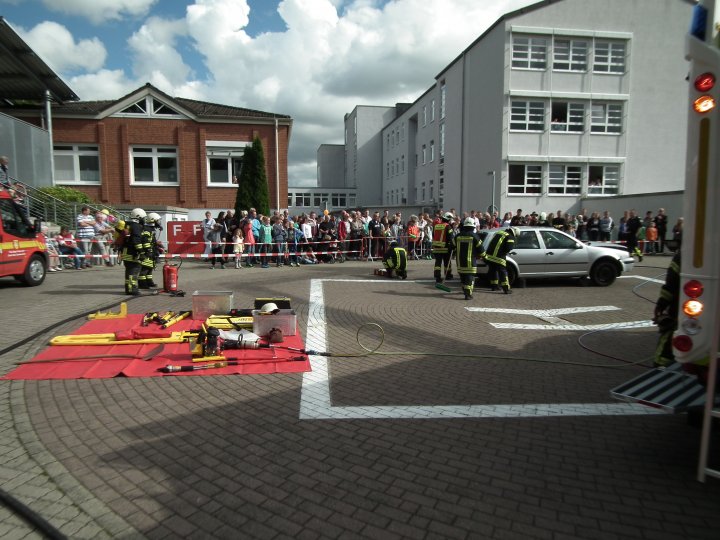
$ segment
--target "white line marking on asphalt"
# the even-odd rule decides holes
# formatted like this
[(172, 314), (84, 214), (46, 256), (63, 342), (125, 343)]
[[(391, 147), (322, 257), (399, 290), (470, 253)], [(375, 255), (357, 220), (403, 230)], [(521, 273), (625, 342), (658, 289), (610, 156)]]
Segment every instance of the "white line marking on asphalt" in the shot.
[(656, 278), (652, 278), (648, 277), (633, 275), (621, 275), (623, 276), (618, 276), (618, 279), (638, 279), (644, 281), (656, 283), (661, 284), (665, 284), (664, 280), (660, 280)]
[(609, 311), (617, 311), (622, 309), (615, 306), (588, 306), (586, 307), (576, 307), (553, 309), (545, 309), (541, 310), (525, 309), (497, 308), (467, 307), (465, 309), (472, 312), (499, 313), (514, 314), (529, 315), (534, 316), (539, 318), (544, 317), (555, 317), (559, 315), (590, 312)]
[[(428, 419), (453, 418), (530, 418), (562, 416), (587, 416), (638, 415), (665, 414), (660, 410), (636, 404), (624, 403), (573, 403), (551, 404), (503, 404), (481, 405), (405, 406), (378, 406), (372, 405), (362, 406), (336, 407), (332, 405), (327, 357), (312, 355), (310, 359), (312, 371), (303, 373), (299, 415), (300, 420), (341, 419)], [(327, 351), (327, 327), (324, 300), (323, 281), (354, 281), (365, 282), (365, 280), (324, 280), (312, 279), (310, 289), (308, 322), (306, 336), (306, 348), (321, 351)], [(407, 283), (411, 282), (388, 281), (389, 284)]]
[(527, 324), (505, 323), (489, 323), (494, 327), (500, 329), (544, 330), (561, 331), (583, 331), (604, 330), (617, 329), (640, 328), (647, 328), (655, 325), (651, 320), (644, 320), (642, 321), (633, 321), (618, 323), (613, 323), (589, 325), (582, 325), (567, 323), (567, 321), (563, 321), (564, 324), (558, 324), (554, 322), (551, 324)]

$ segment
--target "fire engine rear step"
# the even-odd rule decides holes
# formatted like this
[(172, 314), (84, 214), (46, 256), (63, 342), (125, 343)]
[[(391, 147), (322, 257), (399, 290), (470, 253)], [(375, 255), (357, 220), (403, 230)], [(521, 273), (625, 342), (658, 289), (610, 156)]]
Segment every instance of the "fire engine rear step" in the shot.
[(611, 390), (610, 393), (613, 398), (623, 401), (641, 404), (661, 409), (675, 414), (701, 407), (705, 404), (706, 396), (706, 388), (697, 382), (696, 376), (685, 373), (680, 364), (674, 364), (668, 368), (650, 370)]

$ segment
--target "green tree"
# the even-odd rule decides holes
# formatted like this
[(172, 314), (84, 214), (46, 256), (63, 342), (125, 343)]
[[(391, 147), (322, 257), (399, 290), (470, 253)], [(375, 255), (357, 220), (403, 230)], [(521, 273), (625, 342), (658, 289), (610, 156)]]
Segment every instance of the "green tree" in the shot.
[(242, 167), (238, 183), (238, 187), (235, 205), (236, 214), (243, 210), (254, 208), (261, 214), (268, 215), (270, 210), (269, 205), (269, 195), (263, 145), (259, 138), (255, 137), (252, 146), (245, 148)]

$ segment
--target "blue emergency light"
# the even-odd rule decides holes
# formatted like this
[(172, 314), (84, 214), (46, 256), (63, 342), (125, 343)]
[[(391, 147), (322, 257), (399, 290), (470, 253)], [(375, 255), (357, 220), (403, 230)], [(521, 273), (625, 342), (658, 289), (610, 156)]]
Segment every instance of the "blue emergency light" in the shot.
[(698, 39), (702, 41), (706, 41), (706, 34), (708, 11), (703, 5), (697, 4), (693, 7), (692, 18), (690, 28), (690, 34)]

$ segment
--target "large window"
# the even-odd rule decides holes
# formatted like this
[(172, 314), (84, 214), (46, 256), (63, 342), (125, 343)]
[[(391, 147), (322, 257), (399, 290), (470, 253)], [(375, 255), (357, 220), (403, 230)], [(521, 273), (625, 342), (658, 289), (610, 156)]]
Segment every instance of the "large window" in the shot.
[(300, 207), (311, 207), (311, 193), (307, 192), (295, 192), (295, 205), (293, 206)]
[(622, 132), (622, 123), (623, 107), (621, 103), (593, 103), (591, 109), (591, 133), (601, 133), (618, 134)]
[(586, 41), (556, 38), (553, 45), (553, 69), (557, 71), (576, 71), (583, 72), (587, 70), (587, 64), (588, 42)]
[(511, 106), (511, 112), (510, 129), (520, 131), (543, 131), (545, 119), (545, 104), (541, 101), (512, 101)]
[(508, 194), (528, 194), (539, 195), (542, 191), (542, 165), (511, 164), (509, 167), (508, 190)]
[(440, 88), (440, 119), (444, 119), (446, 115), (446, 82), (442, 80)]
[(347, 195), (344, 193), (332, 193), (331, 200), (332, 206), (336, 208), (341, 207), (347, 207)]
[(314, 193), (313, 198), (313, 206), (317, 208), (325, 208), (326, 204), (330, 204), (330, 198), (329, 193)]
[(80, 145), (56, 145), (53, 147), (54, 169), (55, 181), (61, 183), (100, 183), (100, 166), (98, 146), (94, 145)]
[(440, 132), (439, 153), (441, 162), (442, 164), (443, 160), (445, 153), (445, 124), (444, 122), (440, 124)]
[(588, 173), (588, 195), (616, 195), (619, 193), (620, 179), (620, 165), (590, 165)]
[(512, 68), (539, 69), (545, 69), (547, 61), (547, 39), (538, 37), (513, 36), (512, 63)]
[(626, 66), (626, 42), (602, 41), (596, 41), (594, 48), (594, 58), (593, 71), (596, 73), (602, 73), (621, 74), (625, 72)]
[(130, 148), (133, 183), (150, 184), (178, 184), (178, 164), (177, 149), (173, 147), (138, 146)]
[(556, 195), (579, 195), (581, 192), (582, 167), (574, 165), (550, 164), (549, 171), (549, 176), (548, 193)]
[(585, 105), (581, 103), (555, 102), (554, 100), (551, 105), (551, 130), (554, 132), (584, 132), (585, 110)]

